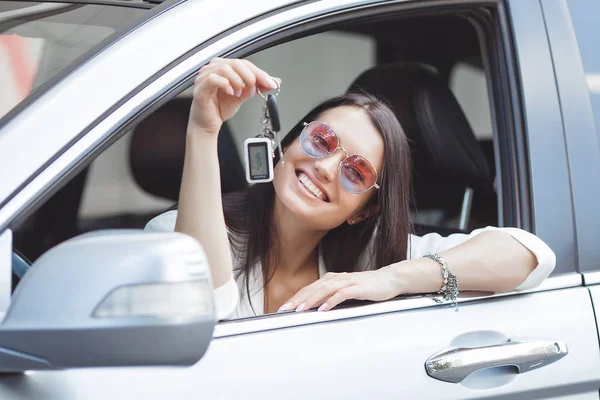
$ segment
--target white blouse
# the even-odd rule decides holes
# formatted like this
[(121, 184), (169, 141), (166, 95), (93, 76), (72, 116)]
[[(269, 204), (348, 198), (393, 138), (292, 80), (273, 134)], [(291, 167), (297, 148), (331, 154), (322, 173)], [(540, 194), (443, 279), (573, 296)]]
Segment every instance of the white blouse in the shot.
[[(421, 237), (411, 234), (409, 242), (408, 256), (412, 259), (421, 258), (427, 252), (438, 253), (456, 246), (483, 232), (493, 230), (500, 230), (508, 233), (531, 251), (537, 257), (538, 265), (530, 274), (522, 284), (514, 290), (519, 291), (531, 289), (542, 283), (545, 278), (549, 276), (555, 266), (556, 260), (555, 254), (541, 239), (526, 231), (516, 228), (487, 227), (473, 231), (469, 234), (462, 234), (458, 233), (443, 237), (436, 233), (430, 233)], [(242, 277), (236, 282), (233, 277), (224, 285), (214, 289), (214, 297), (217, 316), (218, 320), (241, 318), (264, 314), (264, 298), (262, 272), (258, 265), (253, 271), (249, 281), (249, 300), (248, 295), (240, 296), (238, 287), (246, 288)], [(174, 231), (177, 214), (176, 209), (164, 213), (152, 219), (145, 227), (145, 231), (152, 232), (170, 232)], [(323, 276), (327, 272), (322, 258), (319, 254), (319, 277)], [(240, 267), (239, 258), (232, 254), (234, 271)]]

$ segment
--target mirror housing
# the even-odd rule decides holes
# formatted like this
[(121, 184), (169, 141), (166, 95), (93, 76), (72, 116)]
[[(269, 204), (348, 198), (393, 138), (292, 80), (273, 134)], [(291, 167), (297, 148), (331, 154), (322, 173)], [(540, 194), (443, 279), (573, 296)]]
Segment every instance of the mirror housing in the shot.
[(197, 362), (204, 354), (211, 340), (216, 320), (209, 267), (203, 249), (195, 239), (180, 233), (148, 233), (138, 230), (111, 230), (93, 232), (73, 238), (49, 250), (33, 264), (16, 289), (6, 316), (0, 326), (0, 372), (63, 368), (122, 366), (188, 366)]

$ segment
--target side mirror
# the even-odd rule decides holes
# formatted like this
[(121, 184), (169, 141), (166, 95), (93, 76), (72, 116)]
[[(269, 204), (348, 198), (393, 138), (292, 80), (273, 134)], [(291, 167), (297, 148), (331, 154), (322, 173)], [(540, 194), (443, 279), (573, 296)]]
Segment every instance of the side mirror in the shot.
[(209, 267), (202, 248), (195, 239), (180, 233), (146, 233), (134, 230), (92, 232), (73, 238), (49, 250), (33, 264), (16, 289), (6, 316), (0, 325), (0, 372), (63, 368), (117, 366), (188, 366), (197, 362), (204, 354), (211, 340), (216, 320)]

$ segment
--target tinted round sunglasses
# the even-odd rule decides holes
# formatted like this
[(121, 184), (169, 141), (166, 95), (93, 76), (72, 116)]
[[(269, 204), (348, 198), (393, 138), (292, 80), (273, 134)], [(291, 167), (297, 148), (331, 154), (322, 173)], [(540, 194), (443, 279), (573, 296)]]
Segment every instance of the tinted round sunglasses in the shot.
[(333, 129), (326, 124), (318, 121), (314, 121), (309, 123), (304, 122), (304, 127), (300, 136), (300, 145), (305, 154), (312, 158), (321, 159), (332, 155), (338, 150), (342, 150), (346, 156), (340, 163), (338, 167), (340, 180), (344, 188), (351, 193), (358, 194), (364, 193), (373, 188), (379, 189), (377, 171), (371, 162), (362, 156), (355, 154), (349, 154), (347, 150), (339, 146), (340, 142), (339, 138)]

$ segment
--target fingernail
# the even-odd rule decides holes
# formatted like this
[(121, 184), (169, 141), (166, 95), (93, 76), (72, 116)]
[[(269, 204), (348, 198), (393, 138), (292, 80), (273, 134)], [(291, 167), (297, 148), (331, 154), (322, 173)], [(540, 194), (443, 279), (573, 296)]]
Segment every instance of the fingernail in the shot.
[(321, 305), (318, 309), (318, 311), (323, 311), (328, 307), (327, 303), (325, 303)]
[(239, 97), (240, 97), (242, 93), (242, 89), (238, 89), (236, 92), (236, 96)]
[(276, 82), (275, 78), (271, 78), (271, 80), (269, 82), (269, 87), (272, 89), (276, 89), (278, 87), (278, 83)]
[(230, 86), (229, 88), (228, 86), (227, 92), (229, 95), (234, 96), (235, 94), (234, 89)]
[(256, 94), (256, 88), (254, 85), (250, 90), (250, 97), (254, 97)]
[(291, 303), (287, 303), (283, 305), (277, 310), (280, 311), (287, 311), (291, 305)]
[(294, 310), (297, 312), (303, 311), (306, 304), (307, 303), (302, 303)]

